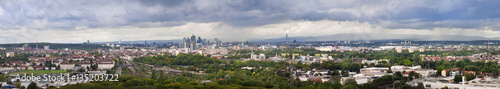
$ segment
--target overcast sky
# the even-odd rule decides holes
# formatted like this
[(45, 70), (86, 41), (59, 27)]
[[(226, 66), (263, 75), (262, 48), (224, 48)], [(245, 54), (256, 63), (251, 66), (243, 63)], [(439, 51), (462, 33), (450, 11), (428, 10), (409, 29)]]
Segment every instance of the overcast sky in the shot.
[[(359, 40), (383, 39), (397, 39), (402, 35), (452, 35), (475, 36), (499, 40), (500, 34), (500, 0), (494, 0), (340, 0), (236, 0), (0, 0), (0, 43), (41, 42), (83, 42), (88, 40), (95, 42), (124, 40), (128, 41), (137, 40), (161, 40), (182, 39), (193, 34), (208, 39), (219, 38), (225, 41), (231, 41), (256, 38), (274, 38), (283, 37), (286, 32), (290, 37), (307, 36), (322, 36), (342, 34), (357, 34)], [(459, 39), (444, 39), (448, 40), (461, 40)]]

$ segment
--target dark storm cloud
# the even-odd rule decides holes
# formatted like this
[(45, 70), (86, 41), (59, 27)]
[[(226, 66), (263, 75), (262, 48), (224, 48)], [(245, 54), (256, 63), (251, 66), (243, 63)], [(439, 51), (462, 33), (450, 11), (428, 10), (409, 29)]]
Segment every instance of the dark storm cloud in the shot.
[[(87, 33), (76, 37), (86, 38), (81, 36), (93, 36), (92, 34), (110, 35), (108, 33), (117, 33), (122, 29), (138, 29), (155, 28), (156, 34), (161, 34), (162, 30), (157, 30), (162, 28), (167, 35), (181, 35), (188, 32), (218, 32), (213, 35), (227, 34), (231, 32), (262, 34), (258, 36), (281, 34), (293, 29), (297, 32), (320, 31), (336, 30), (322, 36), (342, 32), (356, 33), (365, 32), (391, 31), (396, 28), (403, 31), (424, 32), (431, 33), (436, 30), (451, 31), (462, 31), (455, 34), (468, 34), (477, 30), (485, 30), (480, 34), (474, 34), (474, 36), (483, 36), (496, 37), (495, 34), (487, 34), (489, 33), (500, 30), (500, 1), (494, 0), (413, 0), (409, 1), (397, 0), (285, 0), (79, 0), (75, 1), (61, 0), (1, 0), (0, 5), (0, 27), (2, 39), (19, 39), (23, 41), (33, 38), (40, 38), (38, 32), (51, 31), (65, 33), (71, 33), (68, 37), (76, 34)], [(135, 30), (130, 33), (120, 33), (126, 35), (130, 35), (130, 38), (138, 38), (152, 36), (148, 33), (138, 35), (132, 34)], [(107, 40), (118, 39), (122, 35), (111, 34), (116, 36)], [(108, 32), (98, 33), (100, 29), (108, 29)], [(93, 29), (96, 33), (88, 32), (84, 29)], [(254, 31), (257, 29), (267, 29), (262, 31)], [(46, 37), (43, 39), (50, 39), (54, 37)], [(201, 27), (189, 27), (191, 26), (203, 26)], [(71, 41), (71, 38), (63, 41)], [(308, 33), (312, 35), (319, 33)], [(169, 29), (176, 29), (175, 32)]]
[[(73, 1), (51, 0), (47, 1), (31, 0), (26, 1), (22, 0), (16, 1), (1, 1), (1, 8), (0, 23), (5, 26), (18, 27), (23, 26), (32, 28), (59, 29), (64, 29), (73, 28), (78, 26), (99, 27), (117, 27), (130, 25), (145, 22), (222, 22), (237, 27), (257, 26), (262, 25), (277, 23), (288, 20), (301, 20), (316, 21), (320, 20), (349, 21), (359, 21), (372, 23), (376, 25), (383, 21), (389, 21), (395, 24), (381, 24), (390, 28), (419, 28), (448, 27), (473, 28), (482, 26), (485, 24), (461, 24), (459, 23), (471, 21), (485, 21), (489, 19), (498, 19), (500, 15), (499, 1), (491, 0), (482, 1), (464, 0), (445, 0), (437, 1), (433, 0), (423, 1), (410, 1), (388, 0), (377, 1), (367, 0), (334, 1), (330, 0), (256, 0), (217, 0), (213, 1), (205, 0), (118, 0), (109, 1), (97, 0)], [(412, 19), (418, 19), (418, 22), (404, 22)], [(444, 22), (437, 24), (424, 24), (437, 21)], [(165, 26), (176, 26), (182, 24), (173, 24)]]

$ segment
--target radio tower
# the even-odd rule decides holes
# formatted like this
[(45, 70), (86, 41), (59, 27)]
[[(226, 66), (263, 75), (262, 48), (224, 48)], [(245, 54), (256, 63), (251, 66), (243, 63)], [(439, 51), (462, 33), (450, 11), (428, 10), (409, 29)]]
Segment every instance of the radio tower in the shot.
[(287, 37), (288, 37), (287, 33), (286, 32), (286, 37), (285, 37), (287, 45), (288, 43)]
[(486, 56), (487, 60), (489, 60), (489, 46), (490, 48), (489, 43), (490, 43), (488, 38), (487, 46), (487, 50), (486, 48), (487, 53)]
[(288, 33), (286, 33), (285, 39), (286, 43), (285, 41), (286, 45), (287, 46), (285, 46), (287, 50), (289, 48), (288, 41)]

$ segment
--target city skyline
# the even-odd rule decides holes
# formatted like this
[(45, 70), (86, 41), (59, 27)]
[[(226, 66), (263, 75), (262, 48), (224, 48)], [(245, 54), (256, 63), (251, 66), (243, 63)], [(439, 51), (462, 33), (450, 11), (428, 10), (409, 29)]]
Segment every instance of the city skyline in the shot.
[(32, 43), (37, 41), (43, 42), (80, 43), (87, 41), (99, 42), (117, 41), (121, 39), (125, 41), (142, 40), (176, 40), (192, 34), (211, 39), (216, 38), (226, 41), (234, 41), (258, 39), (272, 39), (283, 38), (287, 34), (290, 40), (294, 37), (316, 37), (321, 40), (365, 40), (398, 39), (439, 40), (500, 40), (499, 19), (500, 14), (497, 1), (486, 1), (480, 0), (476, 1), (454, 0), (432, 1), (399, 1), (395, 0), (381, 1), (358, 0), (350, 1), (334, 1), (330, 0), (322, 1), (286, 1), (282, 0), (266, 1), (255, 1), (251, 0), (239, 1), (199, 1), (195, 0), (179, 1), (174, 0), (154, 1), (139, 1), (133, 0), (111, 1), (45, 1), (28, 1), (0, 1), (0, 43)]

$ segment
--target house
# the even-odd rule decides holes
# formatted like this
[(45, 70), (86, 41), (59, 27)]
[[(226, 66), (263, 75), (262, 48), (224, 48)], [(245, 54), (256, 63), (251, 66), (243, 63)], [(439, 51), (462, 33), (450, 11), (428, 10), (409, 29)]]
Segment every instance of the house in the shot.
[(220, 59), (224, 56), (220, 55), (212, 55), (212, 58), (214, 58)]
[(88, 71), (89, 74), (106, 74), (107, 71), (103, 70), (97, 70), (93, 71)]
[(91, 66), (91, 64), (89, 63), (81, 63), (80, 66), (84, 68), (90, 68)]
[(114, 67), (114, 63), (98, 63), (97, 65), (98, 69), (106, 70), (111, 69)]
[(35, 70), (43, 70), (45, 68), (41, 66), (37, 66), (36, 65)]
[(26, 69), (29, 70), (34, 70), (34, 67), (30, 66)]
[(378, 67), (372, 67), (368, 68), (364, 68), (360, 69), (360, 73), (366, 76), (375, 76), (377, 75), (382, 76), (386, 74), (389, 69), (390, 68)]
[(60, 65), (60, 69), (63, 70), (69, 70), (74, 69), (72, 68), (76, 65), (73, 63), (61, 63)]
[(458, 74), (460, 72), (455, 71), (459, 69), (457, 68), (453, 68), (451, 69), (446, 69), (442, 71), (441, 72), (441, 76), (448, 76), (447, 73), (448, 72), (450, 72), (451, 76), (454, 76)]
[(22, 70), (27, 70), (27, 67), (25, 66), (23, 66), (19, 69)]
[(37, 66), (40, 65), (44, 65), (44, 62), (42, 61), (34, 61), (34, 62)]
[(76, 61), (81, 61), (85, 59), (83, 58), (78, 57), (74, 57), (70, 59)]
[[(408, 71), (404, 73), (402, 75), (406, 77), (408, 77), (410, 73), (410, 72), (412, 72), (412, 71)], [(413, 71), (414, 72), (414, 71)], [(415, 73), (416, 73), (416, 72)]]

